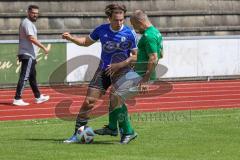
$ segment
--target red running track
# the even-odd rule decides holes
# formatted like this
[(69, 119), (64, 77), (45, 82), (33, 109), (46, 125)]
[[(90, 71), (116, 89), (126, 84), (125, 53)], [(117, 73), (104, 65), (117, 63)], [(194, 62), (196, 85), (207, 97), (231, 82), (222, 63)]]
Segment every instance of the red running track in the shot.
[[(200, 109), (221, 108), (229, 108), (240, 107), (240, 80), (220, 80), (208, 82), (206, 81), (186, 82), (161, 82), (151, 85), (149, 93), (145, 95), (139, 95), (133, 99), (127, 101), (129, 108), (129, 112), (146, 112), (165, 111), (188, 110)], [(23, 94), (23, 98), (26, 102), (30, 102), (30, 106), (21, 107), (12, 105), (12, 102), (15, 91), (14, 89), (4, 89), (0, 90), (0, 121), (11, 120), (23, 120), (27, 119), (50, 118), (56, 117), (61, 118), (75, 118), (84, 99), (87, 87), (82, 85), (83, 86), (64, 86), (42, 87), (40, 91), (44, 94), (48, 94), (51, 98), (50, 101), (40, 104), (35, 104), (32, 92), (29, 88), (26, 88)], [(100, 116), (107, 113), (108, 107), (108, 93), (97, 102), (97, 103), (92, 112), (92, 116)]]

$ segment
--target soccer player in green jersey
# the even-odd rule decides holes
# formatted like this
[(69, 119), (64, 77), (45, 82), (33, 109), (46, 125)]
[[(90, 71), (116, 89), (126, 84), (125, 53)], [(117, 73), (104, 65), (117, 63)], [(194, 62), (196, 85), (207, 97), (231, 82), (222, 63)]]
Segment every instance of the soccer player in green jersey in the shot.
[[(161, 33), (153, 26), (149, 20), (147, 15), (141, 10), (136, 10), (131, 16), (130, 20), (136, 32), (140, 33), (142, 36), (138, 43), (138, 49), (137, 60), (135, 66), (135, 70), (141, 78), (141, 80), (135, 76), (132, 76), (135, 85), (137, 80), (138, 86), (138, 92), (142, 93), (146, 93), (148, 89), (148, 81), (152, 81), (157, 79), (156, 74), (155, 68), (157, 64), (159, 59), (163, 56), (162, 53), (163, 50), (162, 37)], [(121, 108), (116, 108), (112, 113), (117, 112), (114, 114), (109, 114), (109, 124), (116, 126), (118, 122), (121, 131), (125, 128), (130, 125), (128, 116), (126, 111), (123, 119), (122, 114)], [(132, 139), (136, 138), (136, 134), (133, 130), (133, 134), (127, 137), (123, 143), (129, 143)], [(109, 131), (105, 128), (97, 130), (97, 134), (104, 135), (108, 135)], [(114, 70), (114, 66), (115, 67), (119, 66), (116, 64), (110, 69)], [(131, 97), (128, 93), (128, 97), (123, 98), (125, 99)], [(125, 106), (124, 102), (121, 106)], [(124, 92), (122, 95), (126, 95)], [(124, 130), (122, 135), (124, 136)], [(130, 126), (126, 128), (131, 128)], [(126, 78), (126, 80), (130, 80)]]
[(143, 77), (143, 78), (140, 85), (149, 81), (150, 80), (156, 80), (156, 74), (155, 67), (157, 64), (159, 59), (163, 56), (162, 53), (163, 49), (162, 36), (158, 29), (157, 29), (153, 26), (149, 20), (147, 15), (144, 12), (140, 10), (136, 10), (131, 17), (130, 20), (136, 32), (137, 32), (143, 35), (142, 36), (139, 41), (137, 46), (138, 46), (137, 62), (136, 62), (135, 66), (135, 70), (139, 75)]

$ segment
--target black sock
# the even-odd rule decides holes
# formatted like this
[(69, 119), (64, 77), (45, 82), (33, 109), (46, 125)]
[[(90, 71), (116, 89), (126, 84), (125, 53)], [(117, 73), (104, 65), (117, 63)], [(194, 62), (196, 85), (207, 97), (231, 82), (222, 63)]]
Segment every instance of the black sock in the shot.
[(77, 131), (81, 126), (85, 126), (88, 122), (88, 119), (77, 118), (76, 122), (75, 127), (74, 135), (76, 135)]

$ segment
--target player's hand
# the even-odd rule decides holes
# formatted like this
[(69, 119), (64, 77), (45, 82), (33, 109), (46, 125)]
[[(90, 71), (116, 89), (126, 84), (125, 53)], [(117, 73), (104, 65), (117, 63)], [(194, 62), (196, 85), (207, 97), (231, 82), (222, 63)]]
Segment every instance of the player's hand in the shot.
[(72, 35), (68, 32), (64, 32), (62, 35), (62, 39), (70, 40), (73, 39)]
[(143, 79), (139, 82), (138, 87), (138, 88), (140, 94), (145, 94), (149, 92), (149, 90), (148, 79), (147, 79), (143, 77)]
[(141, 81), (138, 86), (139, 93), (142, 94), (147, 94), (149, 91), (149, 87), (147, 83), (143, 83)]
[(45, 54), (48, 54), (51, 49), (51, 44), (47, 44), (49, 45), (46, 47), (44, 46), (43, 50)]
[(108, 66), (106, 70), (106, 74), (110, 76), (111, 76), (117, 72), (122, 66), (121, 67), (121, 63), (115, 63), (108, 65)]
[(45, 54), (48, 54), (50, 50), (50, 48), (44, 47), (43, 50)]

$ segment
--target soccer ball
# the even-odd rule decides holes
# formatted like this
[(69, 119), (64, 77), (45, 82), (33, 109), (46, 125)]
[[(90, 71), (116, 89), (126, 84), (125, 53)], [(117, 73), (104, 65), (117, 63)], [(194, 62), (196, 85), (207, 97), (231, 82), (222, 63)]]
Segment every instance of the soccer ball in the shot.
[(95, 134), (94, 133), (93, 129), (91, 127), (85, 126), (83, 126), (79, 128), (77, 132), (77, 138), (79, 142), (85, 144), (89, 144), (93, 142)]

